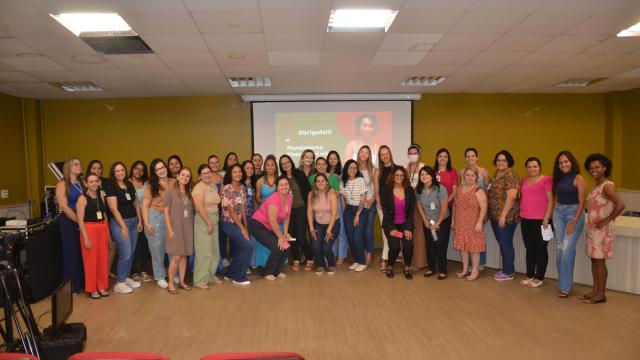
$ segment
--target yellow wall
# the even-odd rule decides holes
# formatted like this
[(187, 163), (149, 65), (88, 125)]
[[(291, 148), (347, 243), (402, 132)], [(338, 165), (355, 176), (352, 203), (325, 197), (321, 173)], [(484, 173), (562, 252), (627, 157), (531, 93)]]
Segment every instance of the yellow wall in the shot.
[(25, 184), (26, 180), (24, 134), (22, 116), (22, 104), (21, 99), (1, 94), (0, 95), (0, 156), (2, 164), (2, 170), (0, 170), (0, 189), (8, 189), (10, 197), (7, 199), (0, 199), (0, 206), (18, 204), (24, 202), (27, 198), (26, 188)]
[(423, 99), (414, 104), (414, 141), (422, 145), (423, 150), (422, 161), (428, 164), (433, 164), (436, 150), (445, 146), (451, 153), (454, 168), (460, 169), (464, 167), (464, 150), (468, 147), (478, 148), (480, 159), (479, 164), (493, 173), (494, 168), (492, 164), (495, 153), (503, 149), (510, 151), (516, 160), (515, 168), (520, 175), (526, 175), (524, 161), (531, 156), (536, 156), (542, 161), (543, 173), (551, 175), (553, 162), (558, 152), (565, 149), (571, 150), (580, 162), (591, 152), (605, 152), (605, 95), (524, 94), (423, 94)]
[[(250, 105), (232, 96), (208, 97), (154, 98), (99, 100), (43, 100), (44, 162), (63, 160), (71, 156), (80, 156), (84, 168), (91, 159), (101, 159), (104, 165), (105, 177), (111, 163), (120, 160), (129, 166), (134, 160), (142, 159), (148, 164), (155, 157), (166, 159), (173, 153), (180, 155), (184, 164), (195, 171), (199, 164), (206, 162), (208, 155), (213, 154), (223, 157), (229, 151), (236, 151), (242, 160), (250, 155), (251, 145)], [(47, 171), (46, 182), (51, 184), (55, 178)]]
[(638, 145), (640, 138), (640, 89), (633, 90), (614, 94), (621, 98), (621, 110), (620, 114), (622, 119), (622, 155), (621, 153), (622, 162), (618, 164), (614, 164), (614, 171), (617, 165), (622, 171), (622, 179), (621, 188), (640, 190), (640, 167), (637, 165), (640, 164), (640, 149)]

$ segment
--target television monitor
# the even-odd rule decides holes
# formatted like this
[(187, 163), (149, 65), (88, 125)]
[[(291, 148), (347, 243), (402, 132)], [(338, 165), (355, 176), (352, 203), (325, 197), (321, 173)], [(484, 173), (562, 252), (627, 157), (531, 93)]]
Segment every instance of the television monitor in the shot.
[(73, 301), (72, 282), (70, 278), (66, 278), (58, 288), (54, 292), (51, 297), (52, 303), (51, 314), (52, 312), (52, 330), (54, 335), (57, 335), (61, 333), (67, 320), (72, 312), (73, 308)]

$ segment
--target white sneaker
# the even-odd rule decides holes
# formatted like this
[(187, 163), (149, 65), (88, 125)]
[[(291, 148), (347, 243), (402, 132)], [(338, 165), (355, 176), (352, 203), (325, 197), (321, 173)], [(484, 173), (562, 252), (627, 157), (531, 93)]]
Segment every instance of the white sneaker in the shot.
[(132, 292), (132, 289), (124, 283), (116, 283), (114, 286), (114, 292), (119, 293), (127, 294)]
[(283, 279), (287, 278), (287, 275), (284, 273), (279, 273), (277, 276), (277, 278)]
[(223, 277), (224, 281), (232, 281), (232, 279), (226, 276)]
[(133, 289), (141, 287), (141, 283), (130, 278), (126, 278), (125, 280), (125, 284), (131, 288)]
[(230, 263), (226, 258), (222, 260), (222, 265), (223, 267), (227, 267), (231, 264)]
[(163, 280), (159, 280), (156, 282), (159, 287), (163, 289), (166, 289), (168, 286), (168, 284), (166, 280), (162, 279)]
[(245, 286), (250, 285), (251, 282), (248, 280), (239, 282), (234, 280), (232, 284)]
[(356, 262), (355, 262), (348, 268), (351, 270), (353, 270), (357, 268), (360, 264), (359, 264)]
[(359, 265), (355, 268), (355, 272), (361, 272), (367, 269), (367, 266), (364, 264), (357, 264)]

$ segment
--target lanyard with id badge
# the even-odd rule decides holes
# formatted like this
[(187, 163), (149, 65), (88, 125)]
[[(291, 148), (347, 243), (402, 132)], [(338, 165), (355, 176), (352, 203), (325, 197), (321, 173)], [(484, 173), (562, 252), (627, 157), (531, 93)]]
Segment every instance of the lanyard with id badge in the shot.
[(184, 205), (183, 215), (185, 219), (189, 217), (188, 200), (187, 196), (185, 195), (183, 198), (181, 195), (181, 199)]
[[(103, 213), (100, 208), (100, 202), (99, 198), (94, 199), (89, 196), (94, 203), (95, 203), (97, 211), (96, 212), (96, 219), (99, 220), (103, 220)], [(99, 193), (98, 196), (100, 196)]]

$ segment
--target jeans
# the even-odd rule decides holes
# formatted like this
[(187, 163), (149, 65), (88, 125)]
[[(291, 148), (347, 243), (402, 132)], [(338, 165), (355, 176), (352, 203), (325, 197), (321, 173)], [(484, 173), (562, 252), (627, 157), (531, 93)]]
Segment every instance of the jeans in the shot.
[(367, 225), (365, 229), (365, 236), (364, 234), (365, 242), (365, 251), (368, 253), (372, 253), (374, 248), (374, 223), (375, 217), (377, 213), (377, 206), (375, 200), (370, 207), (367, 212)]
[(287, 250), (281, 250), (278, 246), (278, 240), (274, 232), (268, 229), (261, 223), (251, 218), (249, 220), (249, 228), (250, 232), (257, 240), (260, 243), (270, 250), (270, 254), (264, 267), (264, 275), (271, 275), (275, 276), (279, 275), (286, 259), (287, 255)]
[(129, 239), (125, 240), (122, 236), (122, 230), (115, 218), (110, 218), (110, 228), (111, 236), (116, 243), (118, 250), (118, 260), (116, 268), (116, 283), (124, 283), (126, 279), (131, 273), (131, 269), (133, 264), (134, 254), (136, 247), (138, 234), (137, 229), (138, 221), (136, 217), (131, 217), (133, 218), (122, 219), (129, 232)]
[(245, 238), (240, 229), (236, 224), (224, 221), (220, 221), (220, 226), (225, 234), (229, 237), (234, 245), (234, 255), (226, 272), (226, 277), (230, 278), (238, 282), (247, 281), (247, 275), (246, 273), (250, 266), (251, 256), (254, 250), (254, 246), (250, 240), (250, 239)]
[(423, 225), (424, 236), (425, 234), (427, 262), (429, 270), (443, 274), (447, 274), (447, 256), (451, 225), (451, 216), (449, 216), (443, 220), (437, 233), (438, 240), (434, 241), (431, 231), (432, 230)]
[(338, 238), (336, 242), (334, 242), (333, 251), (334, 255), (338, 257), (339, 259), (343, 259), (347, 257), (348, 247), (348, 242), (344, 225), (344, 212), (342, 208), (342, 203), (340, 199), (338, 199), (338, 209), (340, 224), (339, 234)]
[(582, 234), (585, 221), (585, 216), (583, 211), (577, 222), (573, 233), (566, 236), (566, 230), (569, 223), (574, 217), (577, 210), (578, 204), (567, 205), (561, 204), (557, 204), (554, 210), (553, 217), (553, 222), (556, 238), (556, 261), (558, 276), (557, 286), (559, 291), (566, 292), (570, 292), (573, 282), (573, 276), (575, 260), (576, 246), (578, 240)]
[(332, 236), (328, 241), (324, 240), (328, 229), (328, 224), (319, 224), (314, 221), (314, 226), (316, 239), (311, 241), (314, 252), (315, 262), (318, 267), (336, 267), (336, 261), (332, 249), (334, 243), (339, 234), (340, 228), (340, 221), (336, 220), (332, 229)]
[(163, 213), (149, 208), (148, 220), (154, 231), (153, 235), (149, 234), (145, 228), (145, 234), (148, 240), (149, 250), (151, 255), (152, 265), (155, 281), (165, 280), (166, 273), (164, 264), (166, 233), (166, 226)]
[(513, 238), (518, 222), (509, 223), (508, 222), (504, 228), (499, 227), (497, 220), (490, 219), (492, 230), (499, 245), (502, 258), (502, 265), (503, 269), (502, 272), (506, 275), (513, 275), (515, 271), (514, 261), (515, 263), (515, 253), (513, 245)]
[(358, 226), (354, 226), (354, 220), (359, 206), (347, 205), (344, 214), (345, 228), (352, 257), (355, 262), (359, 264), (366, 264), (365, 256), (364, 241), (365, 230), (367, 226), (368, 213), (368, 209), (363, 208), (359, 216)]

